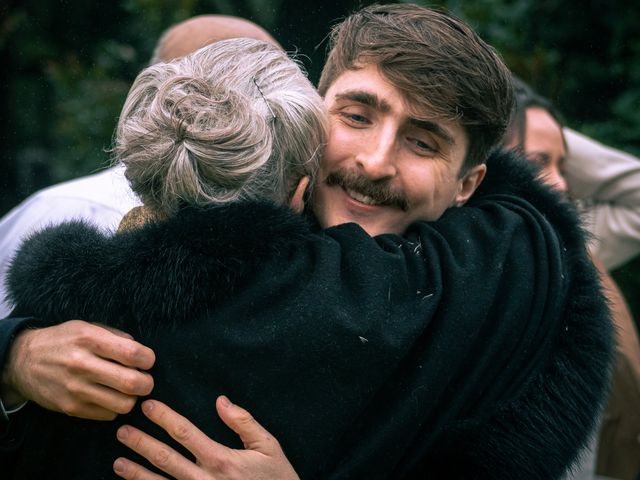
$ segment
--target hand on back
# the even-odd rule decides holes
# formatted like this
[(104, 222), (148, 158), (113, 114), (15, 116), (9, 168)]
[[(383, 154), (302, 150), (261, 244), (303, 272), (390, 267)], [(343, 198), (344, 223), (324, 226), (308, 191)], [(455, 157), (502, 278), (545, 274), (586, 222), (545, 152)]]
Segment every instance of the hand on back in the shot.
[(55, 326), (22, 332), (15, 340), (9, 352), (2, 375), (2, 397), (6, 404), (27, 400), (31, 400), (48, 409), (87, 419), (110, 420), (120, 414), (129, 412), (134, 406), (138, 396), (148, 395), (153, 388), (153, 378), (143, 370), (151, 368), (155, 361), (155, 355), (152, 350), (135, 341), (127, 334), (116, 330), (79, 320), (72, 320)]
[[(177, 441), (190, 451), (196, 459), (195, 463), (160, 441), (131, 426), (123, 426), (118, 431), (118, 439), (164, 472), (179, 480), (269, 480), (273, 479), (286, 480), (299, 480), (298, 476), (287, 459), (277, 440), (244, 409), (231, 403), (226, 397), (222, 396), (216, 400), (216, 409), (223, 422), (238, 434), (244, 445), (244, 450), (231, 449), (211, 439), (186, 419), (161, 402), (147, 399), (141, 406), (146, 416), (164, 429)], [(159, 480), (165, 478), (125, 458), (118, 458), (114, 464), (114, 470), (121, 477), (130, 480)]]

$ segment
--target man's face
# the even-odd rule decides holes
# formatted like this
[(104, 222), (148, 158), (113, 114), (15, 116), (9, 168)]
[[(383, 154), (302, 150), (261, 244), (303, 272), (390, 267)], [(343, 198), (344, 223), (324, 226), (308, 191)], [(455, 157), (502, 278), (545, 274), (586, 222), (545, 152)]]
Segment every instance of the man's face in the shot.
[[(312, 199), (314, 212), (323, 228), (349, 222), (357, 223), (372, 236), (384, 233), (402, 233), (415, 220), (436, 220), (450, 206), (462, 204), (472, 194), (484, 175), (484, 165), (472, 168), (462, 179), (459, 175), (467, 150), (467, 137), (460, 124), (440, 121), (426, 121), (413, 118), (401, 93), (382, 76), (375, 65), (366, 65), (359, 69), (344, 71), (328, 89), (325, 99), (330, 118), (329, 139)], [(421, 118), (428, 117), (428, 112), (422, 112)]]
[(562, 173), (562, 168), (566, 155), (566, 148), (561, 127), (547, 111), (538, 107), (534, 107), (526, 109), (526, 125), (524, 147), (524, 152), (527, 158), (536, 163), (541, 167), (540, 178), (554, 188), (562, 192), (567, 192), (567, 184)]

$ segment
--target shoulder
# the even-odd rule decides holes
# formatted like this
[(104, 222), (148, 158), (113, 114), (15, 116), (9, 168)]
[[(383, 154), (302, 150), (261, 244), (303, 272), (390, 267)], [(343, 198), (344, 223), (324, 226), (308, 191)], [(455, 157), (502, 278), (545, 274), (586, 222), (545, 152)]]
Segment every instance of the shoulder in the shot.
[(123, 215), (134, 206), (138, 205), (139, 201), (130, 189), (120, 167), (114, 167), (100, 173), (55, 185), (35, 193), (13, 209), (0, 220), (0, 231), (4, 240), (18, 241), (25, 235), (45, 226), (58, 224), (64, 221), (78, 219), (88, 220), (102, 228), (115, 229)]
[(569, 158), (575, 158), (579, 160), (581, 164), (605, 164), (610, 161), (619, 162), (628, 162), (635, 163), (640, 162), (640, 159), (622, 151), (605, 145), (580, 133), (568, 128), (563, 129), (567, 143)]
[(115, 166), (98, 173), (61, 183), (42, 190), (33, 195), (29, 200), (38, 200), (53, 204), (57, 202), (69, 204), (77, 202), (80, 209), (84, 205), (91, 205), (95, 211), (112, 211), (122, 215), (127, 211), (140, 203), (136, 196), (132, 191), (124, 175), (124, 170), (122, 166)]
[[(476, 232), (492, 232), (496, 236), (483, 235), (475, 254), (476, 262), (494, 254), (507, 236), (511, 245), (508, 260), (499, 265), (501, 279), (509, 271), (529, 263), (529, 282), (519, 281), (502, 282), (498, 292), (503, 298), (526, 297), (528, 308), (525, 317), (537, 320), (528, 324), (530, 337), (521, 337), (518, 344), (530, 346), (516, 348), (511, 354), (510, 364), (514, 366), (516, 357), (521, 361), (519, 390), (514, 389), (491, 409), (472, 418), (466, 418), (449, 429), (434, 464), (458, 478), (538, 478), (544, 471), (544, 478), (554, 478), (561, 474), (587, 442), (606, 396), (609, 371), (613, 357), (613, 332), (608, 308), (597, 273), (586, 251), (585, 236), (577, 212), (572, 204), (535, 179), (536, 171), (511, 154), (495, 154), (488, 164), (487, 178), (466, 209), (445, 218), (454, 233), (457, 220), (466, 215), (474, 218)], [(508, 226), (517, 225), (517, 235), (508, 236)], [(495, 217), (508, 219), (496, 229)], [(512, 316), (504, 318), (505, 324), (510, 325), (517, 321)], [(485, 278), (497, 267), (489, 264)], [(484, 222), (491, 225), (483, 230)], [(536, 253), (533, 257), (526, 248)], [(466, 233), (473, 231), (473, 224)]]
[(549, 230), (563, 242), (581, 250), (586, 238), (579, 214), (575, 206), (569, 199), (546, 184), (538, 178), (539, 170), (537, 166), (522, 156), (512, 151), (496, 150), (487, 161), (487, 175), (468, 205), (472, 207), (485, 208), (492, 205), (498, 205), (514, 212), (543, 229)]
[(30, 236), (18, 250), (7, 276), (8, 289), (12, 302), (26, 312), (54, 318), (62, 311), (67, 315), (83, 315), (94, 303), (106, 311), (120, 311), (119, 303), (127, 304), (123, 299), (132, 298), (149, 313), (161, 309), (171, 309), (176, 314), (190, 308), (204, 308), (230, 295), (235, 285), (254, 271), (265, 258), (276, 258), (310, 232), (305, 220), (284, 207), (253, 202), (221, 207), (201, 208), (186, 208), (169, 219), (116, 235), (108, 235), (86, 221), (72, 221), (42, 230)]

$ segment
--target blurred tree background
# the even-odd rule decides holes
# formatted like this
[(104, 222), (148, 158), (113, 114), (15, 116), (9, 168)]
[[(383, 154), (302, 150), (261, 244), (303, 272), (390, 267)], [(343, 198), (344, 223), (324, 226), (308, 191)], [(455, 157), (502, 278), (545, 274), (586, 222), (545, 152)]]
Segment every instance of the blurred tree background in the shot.
[[(325, 56), (327, 27), (355, 8), (372, 2), (349, 0), (330, 0), (311, 4), (297, 0), (100, 0), (93, 2), (78, 0), (3, 0), (0, 10), (0, 138), (2, 142), (0, 215), (37, 189), (59, 181), (90, 173), (107, 166), (109, 159), (104, 150), (110, 145), (112, 133), (128, 88), (138, 71), (145, 66), (162, 31), (175, 22), (202, 13), (224, 13), (249, 18), (271, 32), (286, 49), (304, 55), (303, 59), (312, 80), (316, 81)], [(445, 7), (474, 26), (486, 40), (499, 50), (512, 70), (558, 105), (570, 126), (605, 143), (640, 155), (640, 2), (627, 0), (443, 0), (417, 3)], [(636, 259), (615, 273), (626, 292), (636, 292), (627, 296), (637, 313), (640, 300), (640, 259)]]

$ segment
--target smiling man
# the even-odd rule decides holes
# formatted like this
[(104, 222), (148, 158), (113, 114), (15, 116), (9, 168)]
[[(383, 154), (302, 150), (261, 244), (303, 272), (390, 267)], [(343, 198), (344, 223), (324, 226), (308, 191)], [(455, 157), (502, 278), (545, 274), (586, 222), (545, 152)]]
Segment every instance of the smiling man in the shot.
[(461, 124), (452, 121), (422, 118), (419, 112), (413, 112), (399, 90), (384, 77), (377, 65), (368, 64), (346, 71), (334, 80), (324, 95), (330, 116), (330, 136), (332, 140), (328, 145), (319, 175), (322, 180), (314, 193), (314, 209), (322, 225), (335, 225), (348, 222), (356, 222), (372, 236), (384, 233), (402, 234), (412, 222), (419, 220), (437, 220), (448, 207), (462, 205), (475, 190), (484, 176), (487, 167), (483, 164), (462, 170), (468, 147), (466, 134)]
[[(276, 243), (271, 227), (283, 225), (245, 211), (246, 221), (240, 231), (220, 225), (220, 233), (238, 236), (231, 245), (253, 242), (240, 263), (256, 261), (254, 252), (275, 244), (274, 254), (241, 285), (225, 285), (221, 291), (235, 292), (234, 298), (220, 304), (197, 295), (217, 289), (193, 281), (175, 297), (176, 305), (193, 305), (190, 311), (131, 312), (137, 318), (181, 325), (169, 335), (150, 335), (142, 328), (136, 337), (153, 348), (159, 359), (151, 371), (161, 396), (166, 382), (177, 384), (180, 410), (209, 435), (234, 440), (219, 422), (210, 424), (210, 396), (227, 392), (235, 401), (250, 408), (282, 443), (296, 470), (305, 478), (425, 478), (555, 478), (567, 468), (590, 432), (603, 398), (611, 354), (611, 334), (607, 310), (572, 209), (535, 180), (526, 162), (500, 152), (490, 155), (506, 129), (512, 103), (511, 74), (496, 54), (467, 25), (445, 14), (413, 5), (370, 6), (349, 17), (333, 30), (331, 51), (319, 85), (330, 115), (329, 139), (311, 202), (322, 231), (302, 235), (291, 249)], [(3, 394), (37, 400), (50, 408), (89, 418), (109, 418), (130, 411), (143, 385), (152, 358), (142, 345), (83, 322), (69, 322), (18, 334), (3, 366)], [(58, 298), (56, 281), (54, 291), (38, 296), (43, 302), (22, 302), (22, 312), (42, 314), (50, 308), (64, 319), (66, 298)], [(111, 324), (104, 299), (90, 296), (81, 308), (82, 317)], [(190, 331), (190, 319), (218, 312), (204, 331)], [(154, 293), (158, 275), (150, 275), (139, 294)], [(194, 361), (177, 375), (172, 369), (186, 357)], [(143, 426), (136, 409), (123, 420)], [(161, 354), (169, 345), (179, 346), (181, 355)], [(63, 394), (56, 397), (46, 390), (53, 385)], [(130, 296), (125, 284), (121, 298)]]
[[(319, 175), (321, 180), (314, 194), (314, 211), (323, 226), (355, 221), (370, 234), (401, 233), (415, 220), (437, 220), (448, 207), (463, 205), (483, 179), (486, 170), (485, 161), (497, 135), (506, 128), (505, 121), (510, 113), (511, 91), (505, 89), (507, 80), (494, 51), (483, 42), (468, 41), (476, 36), (467, 26), (448, 17), (427, 14), (410, 6), (396, 16), (404, 7), (380, 7), (379, 16), (388, 15), (388, 22), (370, 21), (370, 8), (348, 18), (333, 33), (333, 45), (319, 81), (318, 90), (324, 97), (330, 116), (330, 139)], [(403, 15), (412, 21), (395, 20)]]

